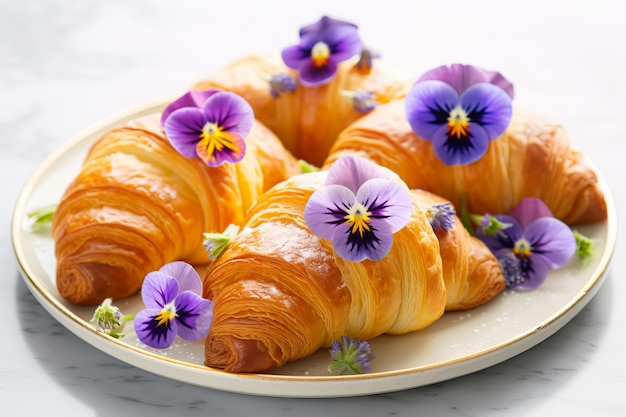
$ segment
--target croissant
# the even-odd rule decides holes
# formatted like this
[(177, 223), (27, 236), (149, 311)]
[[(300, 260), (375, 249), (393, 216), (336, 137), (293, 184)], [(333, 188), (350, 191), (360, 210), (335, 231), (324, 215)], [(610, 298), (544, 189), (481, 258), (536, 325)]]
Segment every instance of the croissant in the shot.
[[(485, 244), (479, 239), (470, 235), (457, 215), (453, 215), (453, 228), (446, 231), (439, 229), (434, 229), (439, 242), (442, 259), (444, 281), (447, 293), (446, 304), (446, 311), (465, 310), (474, 308), (491, 300), (505, 289), (506, 283), (499, 262)], [(449, 202), (445, 199), (435, 194), (422, 190), (411, 190), (415, 201), (423, 211), (427, 211), (430, 207)]]
[(410, 86), (408, 77), (398, 70), (378, 59), (370, 69), (364, 70), (356, 67), (358, 57), (341, 63), (334, 78), (329, 84), (313, 88), (298, 85), (294, 91), (281, 94), (278, 98), (272, 95), (268, 79), (273, 75), (286, 74), (298, 79), (297, 72), (287, 67), (283, 62), (279, 53), (268, 53), (244, 57), (194, 85), (193, 89), (198, 90), (219, 89), (234, 92), (245, 98), (254, 110), (256, 118), (273, 131), (282, 141), (286, 148), (298, 158), (303, 159), (314, 165), (321, 165), (338, 134), (351, 123), (362, 116), (353, 106), (351, 100), (345, 97), (345, 92), (365, 91), (373, 93), (376, 103), (385, 103), (405, 96)]
[(248, 151), (240, 164), (224, 164), (215, 168), (208, 167), (198, 159), (189, 159), (178, 154), (165, 138), (157, 114), (131, 121), (107, 133), (92, 146), (78, 175), (68, 187), (59, 204), (52, 221), (52, 233), (57, 261), (56, 282), (59, 293), (70, 302), (77, 304), (96, 304), (109, 297), (116, 298), (128, 296), (138, 291), (146, 274), (173, 260), (185, 260), (191, 263), (208, 263), (208, 256), (203, 246), (203, 232), (221, 232), (230, 224), (240, 224), (247, 209), (265, 189), (299, 171), (296, 160), (286, 152), (276, 137), (257, 121), (248, 139)]
[(204, 296), (214, 301), (214, 319), (205, 347), (205, 365), (233, 372), (256, 372), (268, 370), (307, 356), (345, 335), (362, 339), (369, 339), (384, 333), (401, 334), (421, 329), (434, 322), (448, 309), (459, 309), (480, 304), (494, 297), (504, 288), (504, 279), (496, 260), (480, 241), (472, 237), (462, 228), (436, 235), (426, 215), (427, 208), (444, 200), (427, 192), (411, 191), (414, 209), (410, 223), (394, 235), (394, 242), (390, 254), (379, 261), (348, 262), (334, 254), (331, 243), (315, 236), (308, 228), (302, 215), (309, 196), (324, 183), (324, 172), (299, 175), (283, 182), (266, 192), (249, 211), (243, 230), (208, 268), (204, 281)]
[(449, 200), (459, 208), (461, 203), (461, 194), (465, 193), (468, 211), (479, 214), (497, 214), (509, 212), (523, 197), (538, 197), (550, 208), (554, 216), (568, 224), (591, 223), (605, 220), (607, 215), (606, 202), (596, 174), (583, 155), (573, 147), (563, 126), (535, 113), (515, 107), (510, 125), (500, 137), (490, 142), (487, 152), (482, 158), (472, 164), (451, 166), (446, 165), (437, 158), (430, 143), (413, 133), (405, 115), (404, 100), (397, 100), (380, 106), (341, 132), (323, 165), (327, 167), (344, 154), (358, 155), (369, 159), (396, 172), (411, 188), (428, 190)]

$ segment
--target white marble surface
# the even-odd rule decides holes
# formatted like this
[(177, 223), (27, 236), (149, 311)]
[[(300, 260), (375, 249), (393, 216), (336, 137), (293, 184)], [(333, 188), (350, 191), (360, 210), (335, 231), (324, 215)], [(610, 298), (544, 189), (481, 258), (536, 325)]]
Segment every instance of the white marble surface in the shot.
[(19, 416), (198, 415), (225, 416), (413, 415), (448, 416), (622, 416), (626, 411), (626, 362), (623, 349), (626, 285), (623, 276), (626, 271), (621, 234), (626, 231), (620, 221), (616, 253), (606, 283), (583, 311), (554, 336), (523, 354), (478, 373), (429, 386), (396, 393), (341, 399), (291, 399), (259, 397), (228, 393), (182, 384), (129, 366), (89, 346), (58, 324), (34, 299), (20, 277), (10, 240), (11, 213), (21, 188), (49, 152), (100, 119), (142, 103), (181, 92), (204, 75), (247, 53), (280, 48), (295, 41), (298, 28), (326, 14), (359, 23), (362, 39), (382, 52), (385, 59), (417, 75), (436, 65), (460, 61), (502, 71), (517, 87), (517, 101), (562, 120), (575, 143), (595, 161), (611, 186), (619, 210), (626, 208), (622, 166), (626, 148), (624, 117), (626, 113), (625, 28), (618, 1), (412, 1), (319, 1), (306, 3), (266, 1), (66, 0), (0, 0), (0, 107), (1, 255), (0, 301), (3, 327), (0, 348), (0, 401), (3, 415)]

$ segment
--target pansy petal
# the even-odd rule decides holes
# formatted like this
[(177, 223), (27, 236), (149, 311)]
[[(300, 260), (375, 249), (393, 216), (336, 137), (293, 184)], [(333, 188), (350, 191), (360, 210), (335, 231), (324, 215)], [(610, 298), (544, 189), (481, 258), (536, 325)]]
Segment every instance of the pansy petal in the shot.
[(576, 241), (573, 233), (570, 227), (558, 219), (550, 217), (542, 217), (531, 223), (525, 231), (525, 237), (530, 242), (532, 254), (532, 258), (542, 258), (549, 268), (554, 269), (559, 268), (564, 265), (571, 259), (575, 252), (576, 248)]
[(433, 69), (425, 73), (419, 78), (417, 82), (429, 80), (440, 80), (450, 85), (456, 90), (459, 95), (468, 88), (477, 83), (486, 82), (497, 86), (504, 90), (512, 100), (514, 97), (514, 89), (512, 84), (504, 77), (499, 72), (489, 71), (474, 66), (455, 63), (448, 66), (441, 66)]
[(298, 70), (299, 69), (311, 60), (311, 47), (303, 46), (299, 44), (284, 48), (281, 53), (282, 54), (282, 58), (286, 66), (292, 69)]
[(165, 121), (163, 127), (167, 138), (176, 151), (188, 158), (194, 158), (197, 156), (196, 149), (196, 145), (200, 138), (203, 128), (207, 121), (206, 115), (201, 109), (192, 107), (187, 107), (173, 111)]
[(332, 18), (327, 16), (323, 16), (317, 22), (308, 25), (301, 28), (299, 33), (301, 37), (307, 34), (312, 33), (320, 33), (332, 26), (342, 26), (344, 25), (352, 27), (356, 29), (357, 27), (356, 25), (349, 22), (337, 19)]
[(469, 137), (450, 137), (447, 125), (441, 127), (435, 131), (432, 140), (433, 148), (438, 158), (446, 165), (465, 165), (474, 162), (482, 157), (488, 149), (489, 144), (489, 140), (485, 131), (479, 124), (469, 122), (470, 133)]
[(518, 220), (524, 229), (527, 227), (534, 221), (542, 217), (553, 217), (553, 214), (541, 199), (532, 197), (528, 197), (522, 199), (508, 214)]
[(134, 327), (136, 335), (141, 342), (153, 348), (161, 349), (169, 347), (173, 342), (177, 334), (178, 325), (173, 319), (164, 323), (160, 323), (158, 316), (161, 310), (153, 310), (147, 309), (139, 312), (135, 315), (134, 322)]
[(394, 233), (404, 227), (411, 217), (413, 210), (413, 206), (412, 199), (407, 188), (393, 181), (379, 178), (374, 178), (364, 183), (360, 188), (357, 194), (357, 200), (371, 212), (370, 218), (373, 220), (379, 219), (389, 225), (389, 232)]
[(147, 274), (142, 285), (141, 292), (142, 300), (147, 309), (160, 310), (167, 304), (174, 300), (179, 291), (179, 285), (177, 281), (166, 273), (159, 271), (155, 271)]
[(215, 124), (224, 131), (236, 136), (243, 138), (247, 137), (251, 130), (254, 120), (254, 113), (252, 108), (248, 102), (240, 96), (234, 93), (222, 91), (211, 96), (204, 104), (203, 108), (207, 116), (208, 121)]
[(407, 118), (413, 131), (419, 136), (427, 140), (432, 140), (438, 130), (445, 125), (447, 130), (448, 119), (451, 110), (455, 108), (458, 103), (459, 96), (452, 87), (441, 81), (434, 80), (417, 83), (413, 86), (407, 95), (405, 101), (405, 109)]
[(392, 172), (387, 169), (364, 158), (349, 155), (340, 158), (331, 165), (326, 180), (325, 184), (335, 184), (342, 185), (348, 188), (356, 195), (359, 189), (367, 180), (375, 178), (391, 178)]
[(472, 122), (480, 124), (487, 134), (488, 139), (492, 140), (498, 137), (505, 131), (509, 124), (512, 116), (512, 107), (511, 100), (504, 90), (498, 87), (488, 83), (480, 83), (474, 85), (468, 89), (461, 95), (460, 100), (461, 107), (467, 112), (469, 118)]
[(312, 60), (308, 60), (304, 65), (300, 67), (299, 78), (301, 84), (307, 87), (317, 87), (326, 84), (332, 80), (337, 70), (337, 64), (334, 60), (329, 60), (326, 65), (319, 67), (315, 66)]
[(525, 280), (516, 286), (516, 288), (526, 290), (533, 290), (537, 288), (542, 285), (545, 281), (548, 275), (549, 267), (542, 259), (532, 256), (527, 266), (522, 268), (526, 276)]
[(345, 222), (345, 218), (347, 211), (356, 201), (356, 195), (349, 189), (340, 185), (328, 185), (314, 192), (309, 199), (304, 211), (304, 218), (311, 231), (323, 239), (332, 239), (338, 225)]
[(192, 341), (201, 339), (207, 335), (211, 326), (213, 318), (213, 303), (192, 292), (186, 291), (179, 294), (176, 298), (175, 305), (177, 317), (176, 318), (178, 334), (183, 339)]
[(372, 227), (370, 233), (365, 233), (362, 238), (358, 232), (352, 233), (349, 223), (343, 223), (335, 229), (335, 233), (332, 239), (333, 243), (333, 247), (337, 255), (350, 262), (359, 262), (365, 259), (369, 259), (375, 261), (382, 259), (388, 254), (392, 246), (393, 239), (389, 224), (385, 222), (379, 222), (376, 228)]
[(330, 27), (321, 34), (320, 40), (328, 45), (330, 49), (332, 59), (339, 62), (349, 59), (356, 55), (360, 54), (362, 50), (362, 46), (356, 27), (348, 25), (335, 25)]
[(179, 292), (190, 291), (201, 296), (202, 292), (202, 284), (200, 276), (194, 268), (188, 263), (180, 261), (176, 261), (167, 264), (160, 268), (160, 271), (168, 275), (178, 281), (179, 287)]
[(193, 90), (189, 91), (182, 96), (171, 103), (163, 110), (161, 117), (161, 125), (163, 126), (168, 116), (174, 111), (181, 108), (192, 107), (201, 108), (206, 100), (212, 95), (220, 91), (216, 89), (209, 90)]

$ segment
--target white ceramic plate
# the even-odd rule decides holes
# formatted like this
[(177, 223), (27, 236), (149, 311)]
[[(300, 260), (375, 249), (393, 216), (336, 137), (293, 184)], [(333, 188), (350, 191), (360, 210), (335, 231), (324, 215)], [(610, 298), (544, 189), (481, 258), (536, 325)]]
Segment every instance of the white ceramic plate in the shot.
[[(596, 256), (587, 264), (573, 259), (566, 267), (550, 273), (546, 283), (538, 290), (531, 292), (506, 291), (488, 304), (467, 312), (449, 313), (426, 329), (403, 336), (382, 336), (370, 341), (377, 358), (372, 363), (372, 372), (360, 375), (332, 376), (326, 370), (330, 357), (328, 351), (322, 349), (309, 358), (289, 364), (270, 374), (231, 374), (203, 366), (203, 342), (188, 343), (178, 339), (170, 349), (161, 351), (149, 349), (137, 341), (130, 324), (125, 327), (127, 336), (119, 341), (95, 330), (90, 322), (94, 309), (70, 305), (61, 298), (55, 288), (55, 263), (53, 242), (49, 235), (32, 233), (26, 213), (34, 209), (58, 202), (69, 183), (78, 172), (89, 147), (98, 137), (127, 120), (161, 110), (163, 103), (154, 103), (112, 118), (78, 135), (46, 159), (28, 181), (17, 201), (12, 222), (12, 238), (17, 259), (25, 282), (36, 298), (51, 315), (70, 331), (93, 346), (114, 357), (134, 366), (165, 377), (213, 389), (259, 395), (289, 397), (343, 397), (387, 392), (427, 385), (471, 373), (504, 361), (534, 346), (553, 334), (575, 316), (594, 296), (604, 280), (616, 241), (616, 213), (612, 197), (602, 176), (601, 180), (607, 197), (609, 216), (607, 222), (578, 228), (581, 232), (593, 238), (597, 248)], [(127, 299), (113, 301), (125, 314), (132, 314), (144, 307), (138, 295)]]

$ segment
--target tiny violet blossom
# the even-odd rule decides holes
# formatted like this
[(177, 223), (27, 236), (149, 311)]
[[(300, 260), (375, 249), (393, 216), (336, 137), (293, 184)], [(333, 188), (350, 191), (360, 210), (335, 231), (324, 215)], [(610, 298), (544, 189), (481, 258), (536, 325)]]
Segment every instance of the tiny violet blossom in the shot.
[(495, 216), (488, 214), (483, 215), (485, 216), (472, 216), (473, 220), (479, 224), (478, 229), (483, 235), (491, 236), (493, 237), (503, 232), (501, 231), (512, 226), (512, 224), (503, 222)]
[(216, 167), (225, 162), (238, 163), (244, 156), (246, 148), (245, 139), (251, 130), (254, 119), (253, 110), (246, 100), (234, 93), (216, 90), (208, 90), (203, 92), (190, 91), (166, 108), (162, 116), (162, 122), (166, 137), (174, 148), (182, 155), (188, 158), (200, 157), (208, 166)]
[(125, 335), (121, 331), (126, 321), (133, 320), (134, 316), (132, 315), (123, 315), (118, 307), (112, 305), (112, 298), (107, 298), (95, 309), (91, 322), (96, 325), (97, 329), (117, 339), (122, 339)]
[(340, 341), (333, 341), (331, 349), (329, 350), (332, 362), (328, 368), (329, 372), (334, 375), (347, 374), (359, 374), (370, 371), (371, 367), (370, 363), (375, 359), (375, 355), (372, 353), (370, 344), (366, 341), (360, 341), (347, 336), (343, 336)]
[(239, 231), (239, 226), (231, 224), (227, 227), (223, 233), (204, 233), (203, 235), (205, 239), (203, 243), (205, 248), (209, 255), (209, 259), (212, 260), (218, 257), (228, 245), (233, 237), (236, 236)]
[(328, 172), (325, 185), (310, 196), (304, 211), (304, 218), (311, 231), (323, 239), (332, 240), (334, 249), (337, 255), (350, 262), (359, 262), (365, 259), (376, 261), (385, 257), (391, 249), (393, 242), (393, 234), (404, 227), (408, 223), (413, 209), (411, 197), (407, 188), (391, 178), (391, 172), (363, 158), (352, 156), (344, 156), (333, 163)]
[(345, 91), (345, 90), (341, 92), (342, 96), (343, 96), (351, 100), (353, 108), (360, 113), (364, 114), (369, 112), (373, 110), (378, 104), (375, 99), (373, 92), (360, 90), (352, 91)]
[(297, 87), (297, 83), (295, 79), (290, 75), (283, 73), (278, 74), (274, 74), (268, 78), (268, 82), (270, 86), (270, 94), (275, 98), (279, 98), (282, 93), (291, 92), (295, 91)]
[(146, 308), (135, 315), (134, 323), (135, 332), (140, 341), (153, 348), (162, 349), (169, 347), (173, 342), (177, 335), (185, 340), (192, 341), (201, 339), (208, 334), (213, 318), (213, 305), (212, 301), (202, 298), (202, 283), (199, 275), (192, 266), (184, 262), (176, 261), (165, 265), (157, 271), (151, 272), (145, 277), (141, 292), (141, 296)]
[(283, 61), (289, 68), (299, 71), (299, 79), (301, 84), (308, 87), (315, 87), (323, 85), (331, 81), (335, 76), (339, 63), (361, 53), (362, 49), (361, 41), (357, 32), (357, 26), (350, 23), (324, 16), (317, 22), (300, 29), (300, 43), (283, 49), (282, 54)]
[(495, 216), (500, 222), (511, 226), (501, 229), (493, 235), (486, 235), (478, 227), (476, 234), (494, 254), (500, 263), (509, 288), (536, 289), (544, 282), (550, 269), (557, 269), (565, 265), (573, 256), (576, 250), (576, 240), (570, 227), (561, 221), (553, 217), (549, 209), (539, 198), (525, 198), (506, 215), (499, 215)]
[(454, 216), (456, 212), (450, 203), (435, 204), (427, 209), (426, 214), (434, 230), (440, 230), (447, 231), (451, 230), (454, 226)]
[(432, 143), (435, 154), (446, 165), (465, 165), (476, 161), (486, 153), (490, 141), (500, 136), (509, 125), (512, 115), (513, 86), (499, 73), (487, 71), (468, 65), (455, 64), (436, 68), (423, 75), (413, 86), (407, 95), (405, 102), (405, 107), (407, 118), (415, 134)]

